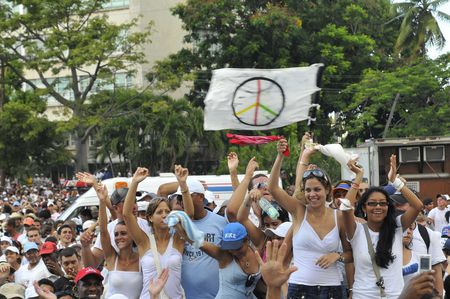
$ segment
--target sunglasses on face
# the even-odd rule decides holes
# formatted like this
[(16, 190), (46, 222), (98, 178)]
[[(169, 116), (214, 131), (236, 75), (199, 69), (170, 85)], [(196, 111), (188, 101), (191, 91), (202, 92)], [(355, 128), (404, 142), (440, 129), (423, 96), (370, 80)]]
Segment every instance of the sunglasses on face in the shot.
[(379, 205), (380, 207), (384, 207), (388, 206), (388, 202), (387, 201), (383, 201), (379, 202), (371, 201), (373, 202), (366, 202), (367, 207), (368, 206), (375, 207)]
[(255, 188), (258, 189), (263, 189), (268, 187), (268, 183), (266, 182), (261, 182), (257, 184)]
[(249, 274), (247, 277), (245, 285), (245, 287), (249, 288), (248, 287), (252, 286), (256, 279), (257, 275), (258, 274)]
[(303, 181), (304, 181), (308, 178), (312, 177), (319, 178), (323, 179), (328, 182), (328, 179), (324, 172), (319, 169), (311, 169), (313, 170), (308, 170), (304, 172), (303, 177)]

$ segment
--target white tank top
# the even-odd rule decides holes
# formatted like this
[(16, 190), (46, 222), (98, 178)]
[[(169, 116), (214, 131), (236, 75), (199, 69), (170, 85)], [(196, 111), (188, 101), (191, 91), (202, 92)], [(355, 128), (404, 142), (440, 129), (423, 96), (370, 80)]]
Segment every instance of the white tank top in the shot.
[[(162, 269), (169, 268), (169, 275), (168, 280), (164, 288), (164, 291), (167, 296), (172, 299), (181, 299), (183, 295), (183, 290), (181, 284), (181, 270), (182, 256), (180, 252), (173, 247), (173, 237), (171, 237), (166, 250), (163, 255), (159, 254), (160, 264)], [(157, 280), (157, 270), (151, 248), (142, 257), (140, 261), (143, 275), (143, 284), (140, 299), (150, 299), (149, 288), (150, 279)]]
[(130, 299), (138, 299), (141, 293), (143, 276), (141, 271), (138, 272), (134, 271), (124, 271), (116, 270), (117, 268), (118, 256), (116, 256), (114, 270), (108, 272), (108, 290), (105, 298), (109, 298), (111, 296), (115, 294), (121, 294), (125, 296)]
[(337, 286), (341, 284), (341, 275), (337, 267), (336, 263), (332, 264), (329, 268), (324, 269), (314, 263), (321, 257), (326, 254), (334, 252), (338, 252), (340, 243), (340, 237), (337, 223), (336, 210), (334, 210), (335, 227), (321, 240), (307, 220), (307, 210), (306, 208), (304, 218), (297, 233), (293, 237), (293, 263), (299, 269), (290, 276), (289, 283), (313, 286), (319, 285), (322, 286)]

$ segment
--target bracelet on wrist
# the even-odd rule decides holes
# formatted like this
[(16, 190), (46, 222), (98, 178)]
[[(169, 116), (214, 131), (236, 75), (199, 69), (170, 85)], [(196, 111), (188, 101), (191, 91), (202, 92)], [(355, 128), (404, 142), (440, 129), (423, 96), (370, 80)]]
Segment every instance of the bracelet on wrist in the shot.
[(185, 193), (189, 192), (189, 190), (181, 190), (181, 193)]
[(391, 185), (398, 191), (400, 191), (405, 185), (405, 183), (398, 177), (393, 181), (395, 182), (390, 182)]
[(299, 161), (299, 164), (305, 166), (309, 166), (309, 163), (306, 163), (302, 161)]

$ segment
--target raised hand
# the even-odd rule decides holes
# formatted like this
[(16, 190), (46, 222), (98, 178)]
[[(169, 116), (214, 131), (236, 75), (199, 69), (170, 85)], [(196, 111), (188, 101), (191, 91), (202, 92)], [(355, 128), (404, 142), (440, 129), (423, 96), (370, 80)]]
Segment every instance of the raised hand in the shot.
[(282, 155), (287, 149), (288, 148), (288, 144), (286, 139), (280, 139), (277, 144), (277, 150), (278, 154)]
[(74, 176), (80, 181), (86, 183), (90, 185), (95, 185), (97, 182), (97, 180), (94, 175), (91, 174), (87, 172), (79, 172)]
[(248, 194), (249, 199), (253, 202), (257, 202), (263, 195), (263, 194), (260, 189), (255, 188), (251, 190), (250, 190)]
[(234, 152), (230, 152), (227, 157), (228, 168), (230, 172), (232, 171), (236, 171), (238, 167), (239, 163), (238, 155)]
[(246, 171), (246, 175), (248, 175), (252, 177), (255, 170), (259, 168), (259, 166), (257, 162), (255, 157), (251, 158), (247, 165)]
[(93, 239), (95, 235), (94, 232), (95, 226), (96, 224), (89, 228), (80, 235), (80, 242), (83, 248), (84, 247), (91, 247)]
[(175, 175), (179, 183), (180, 182), (186, 182), (187, 178), (189, 174), (189, 172), (187, 168), (184, 168), (180, 165), (175, 165)]
[(106, 204), (106, 203), (108, 196), (108, 191), (106, 185), (102, 184), (98, 184), (95, 189), (98, 197), (100, 201), (101, 201)]
[(356, 159), (351, 159), (347, 164), (347, 165), (351, 171), (357, 175), (359, 174), (363, 174), (363, 168), (359, 167)]
[(142, 182), (149, 174), (149, 170), (146, 168), (142, 167), (138, 167), (134, 174), (132, 178), (132, 181), (138, 183)]
[(258, 261), (261, 266), (261, 272), (265, 282), (268, 287), (281, 287), (288, 280), (291, 273), (297, 271), (297, 267), (293, 266), (285, 267), (283, 263), (285, 257), (287, 253), (287, 245), (283, 242), (280, 247), (277, 239), (272, 242), (268, 241), (266, 245), (266, 262), (264, 263), (261, 258), (258, 251), (255, 251), (256, 255)]
[(394, 182), (397, 176), (397, 168), (396, 155), (394, 154), (393, 153), (390, 157), (390, 169), (388, 174), (388, 178), (390, 182)]
[(160, 294), (164, 287), (167, 281), (169, 276), (169, 272), (168, 268), (164, 268), (156, 280), (152, 279), (150, 279), (149, 290), (150, 293), (152, 298), (157, 298)]

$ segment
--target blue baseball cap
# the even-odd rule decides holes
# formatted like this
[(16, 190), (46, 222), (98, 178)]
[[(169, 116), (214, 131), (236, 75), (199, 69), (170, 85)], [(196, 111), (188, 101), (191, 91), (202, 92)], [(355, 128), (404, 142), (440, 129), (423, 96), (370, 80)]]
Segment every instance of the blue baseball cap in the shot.
[(13, 204), (13, 206), (20, 206), (20, 202), (19, 201), (15, 201)]
[(236, 250), (241, 248), (244, 241), (247, 236), (247, 232), (244, 226), (241, 224), (237, 222), (233, 222), (226, 225), (223, 230), (221, 244), (220, 242), (220, 246), (222, 250)]
[(28, 252), (30, 250), (34, 250), (32, 249), (38, 250), (39, 250), (39, 249), (36, 243), (32, 242), (28, 242), (24, 244), (24, 253)]
[(383, 188), (390, 196), (396, 193), (397, 191), (393, 185), (388, 184), (383, 187)]

